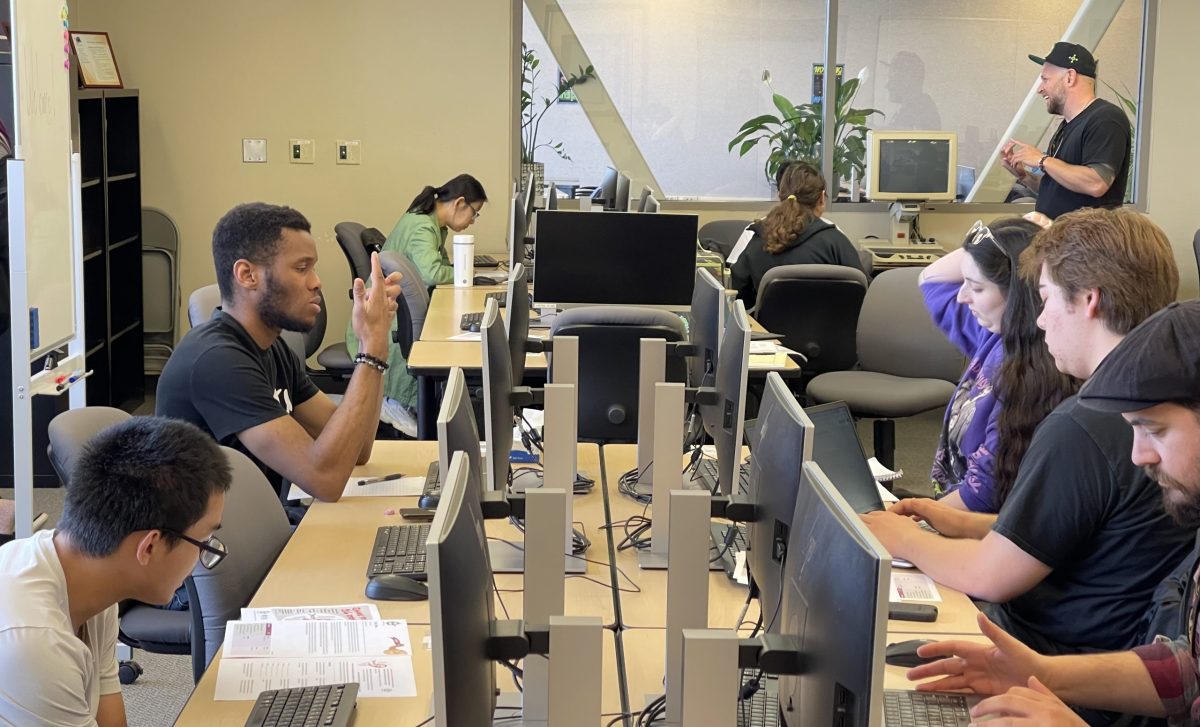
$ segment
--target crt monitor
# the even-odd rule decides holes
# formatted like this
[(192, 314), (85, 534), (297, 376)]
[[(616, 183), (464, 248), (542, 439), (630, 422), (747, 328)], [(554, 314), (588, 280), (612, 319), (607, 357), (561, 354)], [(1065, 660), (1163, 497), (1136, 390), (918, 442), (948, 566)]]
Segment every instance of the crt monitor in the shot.
[(487, 299), (481, 324), (483, 387), (484, 391), (485, 437), (488, 462), (486, 483), (488, 490), (505, 492), (508, 484), (509, 465), (514, 417), (512, 398), (513, 384), (510, 353), (508, 342), (499, 314), (498, 302), (494, 299)]
[(752, 453), (749, 480), (749, 501), (755, 505), (755, 517), (749, 528), (747, 567), (751, 580), (758, 591), (764, 626), (771, 632), (778, 632), (783, 556), (787, 548), (787, 538), (795, 508), (795, 500), (803, 462), (811, 458), (813, 425), (777, 372), (771, 372), (767, 376), (751, 446)]
[(877, 485), (861, 445), (852, 413), (845, 402), (839, 401), (806, 408), (806, 412), (816, 428), (813, 444), (812, 458), (828, 476), (856, 512), (865, 513), (884, 509)]
[(955, 132), (893, 131), (869, 131), (867, 138), (867, 159), (868, 193), (871, 199), (877, 201), (954, 201), (957, 191), (957, 138)]
[(523, 264), (517, 262), (510, 270), (507, 291), (507, 314), (505, 318), (505, 328), (509, 349), (512, 381), (514, 386), (520, 385), (524, 377), (526, 357), (526, 343), (528, 339), (529, 319), (530, 313), (528, 295), (527, 272)]
[(714, 441), (717, 454), (718, 491), (725, 494), (735, 494), (734, 485), (739, 479), (748, 371), (749, 347), (751, 336), (749, 321), (743, 301), (735, 300), (720, 344), (716, 368), (716, 388), (718, 399), (716, 406), (700, 407), (701, 418), (707, 431)]
[(569, 306), (612, 304), (656, 307), (684, 311), (690, 306), (695, 272), (698, 219), (696, 215), (616, 213), (602, 214), (574, 211), (539, 212), (538, 233), (535, 244), (537, 272), (534, 281), (534, 297), (538, 305)]
[(715, 379), (715, 370), (719, 345), (723, 331), (724, 318), (727, 305), (725, 288), (705, 267), (696, 269), (688, 321), (689, 341), (700, 350), (689, 362), (689, 383), (695, 387), (713, 386)]
[(496, 665), (485, 655), (494, 616), (491, 570), (479, 498), (469, 494), (470, 465), (465, 454), (455, 453), (448, 470), (444, 472), (441, 499), (427, 538), (427, 558), (433, 661), (435, 726), (439, 727), (492, 724), (496, 701)]
[(615, 195), (611, 208), (615, 211), (622, 212), (626, 212), (630, 211), (630, 195), (631, 179), (623, 172), (618, 174), (615, 187)]
[(653, 199), (653, 190), (649, 185), (644, 185), (640, 191), (638, 203), (636, 211), (641, 212), (648, 212), (647, 208), (648, 200)]
[(843, 727), (865, 727), (878, 724), (883, 710), (883, 679), (891, 558), (815, 462), (803, 465), (784, 569), (784, 593), (778, 633), (797, 638), (807, 668), (801, 676), (780, 676), (779, 703), (785, 726), (836, 725)]

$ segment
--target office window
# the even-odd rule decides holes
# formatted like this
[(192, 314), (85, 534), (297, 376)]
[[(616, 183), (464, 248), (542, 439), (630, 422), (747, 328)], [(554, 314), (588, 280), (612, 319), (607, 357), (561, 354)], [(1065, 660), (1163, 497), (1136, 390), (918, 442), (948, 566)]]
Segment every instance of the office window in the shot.
[[(588, 2), (584, 0), (558, 0), (561, 7), (609, 93), (620, 116), (666, 197), (711, 199), (766, 199), (774, 196), (763, 170), (769, 150), (764, 143), (743, 157), (726, 147), (744, 122), (761, 114), (778, 114), (771, 97), (772, 89), (799, 105), (814, 100), (814, 69), (824, 58), (825, 4), (822, 0), (677, 0)], [(837, 55), (845, 78), (862, 78), (853, 106), (884, 111), (866, 121), (870, 128), (898, 130), (951, 130), (958, 134), (959, 164), (982, 172), (1039, 73), (1027, 54), (1044, 54), (1063, 34), (1081, 6), (1080, 0), (1045, 0), (996, 3), (989, 0), (839, 0)], [(1125, 0), (1103, 34), (1094, 54), (1100, 61), (1098, 95), (1122, 106), (1118, 93), (1136, 103), (1141, 69), (1143, 1)], [(564, 143), (571, 163), (543, 149), (537, 158), (546, 164), (546, 176), (596, 184), (610, 161), (581, 107), (562, 103), (543, 120), (541, 135)], [(523, 36), (553, 70), (558, 67), (527, 10)], [(1058, 120), (1054, 120), (1041, 139), (1024, 139), (1044, 147)], [(770, 71), (771, 88), (762, 81), (764, 71)]]

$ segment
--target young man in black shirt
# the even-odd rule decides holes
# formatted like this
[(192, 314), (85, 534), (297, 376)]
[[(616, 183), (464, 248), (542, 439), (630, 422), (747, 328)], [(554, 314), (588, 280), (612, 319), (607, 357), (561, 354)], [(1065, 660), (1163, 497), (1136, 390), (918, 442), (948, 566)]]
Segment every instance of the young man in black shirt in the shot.
[(1131, 128), (1125, 113), (1112, 103), (1096, 97), (1095, 90), (1097, 62), (1085, 47), (1060, 41), (1045, 58), (1029, 55), (1030, 59), (1042, 66), (1037, 92), (1044, 97), (1048, 112), (1064, 117), (1045, 151), (1023, 141), (1009, 140), (1002, 152), (1004, 166), (1024, 185), (1037, 193), (1036, 211), (1053, 220), (1063, 213), (1086, 207), (1116, 208), (1123, 203), (1131, 159)]
[[(937, 516), (946, 509), (928, 501), (902, 501), (890, 511), (863, 516), (874, 533), (894, 556), (907, 559), (935, 580), (993, 604), (984, 609), (1001, 626), (1043, 653), (1069, 653), (1127, 648), (1142, 641), (1143, 619), (1156, 586), (1188, 554), (1195, 533), (1173, 524), (1163, 509), (1157, 484), (1128, 460), (1133, 436), (1120, 415), (1085, 409), (1074, 396), (1063, 402), (1038, 426), (1010, 494), (984, 536), (954, 539), (927, 533), (908, 517), (921, 516), (944, 533), (950, 531)], [(1085, 380), (1136, 324), (1174, 299), (1179, 277), (1166, 235), (1145, 216), (1126, 210), (1082, 210), (1064, 216), (1036, 237), (1022, 260), (1024, 274), (1038, 277), (1044, 308), (1038, 321), (1059, 370)], [(988, 515), (973, 515), (986, 523)]]
[(360, 279), (354, 280), (351, 322), (363, 345), (341, 405), (336, 405), (306, 376), (304, 364), (280, 337), (282, 330), (305, 331), (313, 326), (319, 311), (320, 280), (315, 271), (317, 252), (308, 221), (294, 209), (260, 203), (236, 206), (219, 221), (213, 233), (213, 254), (223, 307), (210, 320), (186, 334), (164, 368), (157, 389), (156, 414), (190, 421), (213, 436), (219, 443), (239, 449), (253, 458), (276, 488), (286, 479), (320, 500), (338, 501), (353, 467), (369, 460), (379, 416), (390, 325), (395, 316), (400, 274), (383, 277), (377, 256), (373, 254), (370, 287)]

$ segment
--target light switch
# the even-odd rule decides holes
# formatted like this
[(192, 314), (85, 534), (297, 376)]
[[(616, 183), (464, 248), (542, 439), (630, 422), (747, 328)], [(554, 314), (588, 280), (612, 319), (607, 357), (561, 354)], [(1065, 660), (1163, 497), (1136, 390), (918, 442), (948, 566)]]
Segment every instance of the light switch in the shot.
[(289, 139), (289, 162), (297, 164), (313, 164), (315, 160), (314, 144), (312, 139)]
[(267, 159), (267, 140), (262, 138), (243, 138), (243, 163), (266, 163)]
[(361, 144), (359, 140), (338, 140), (336, 143), (336, 156), (335, 160), (337, 164), (349, 164), (356, 165), (361, 164)]

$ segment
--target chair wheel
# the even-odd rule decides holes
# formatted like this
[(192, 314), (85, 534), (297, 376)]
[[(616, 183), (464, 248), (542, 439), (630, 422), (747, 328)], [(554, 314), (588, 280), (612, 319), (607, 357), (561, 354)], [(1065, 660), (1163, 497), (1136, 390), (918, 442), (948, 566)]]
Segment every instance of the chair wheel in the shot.
[(143, 668), (135, 661), (126, 661), (120, 663), (118, 672), (119, 680), (122, 685), (126, 685), (134, 683), (143, 673)]

